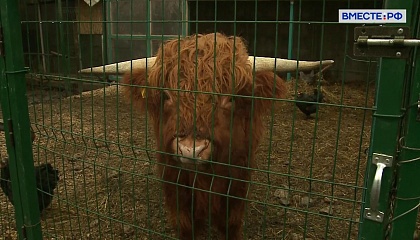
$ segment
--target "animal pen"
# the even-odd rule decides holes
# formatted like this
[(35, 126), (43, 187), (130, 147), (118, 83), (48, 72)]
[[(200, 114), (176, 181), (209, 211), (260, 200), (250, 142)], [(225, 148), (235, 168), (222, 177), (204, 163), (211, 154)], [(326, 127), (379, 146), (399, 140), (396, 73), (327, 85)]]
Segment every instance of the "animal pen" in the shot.
[[(420, 3), (416, 0), (275, 0), (271, 1), (137, 0), (0, 0), (0, 48), (2, 135), (0, 156), (3, 163), (1, 172), (0, 217), (0, 238), (8, 239), (418, 239), (420, 190), (418, 186), (420, 165), (420, 53), (418, 48), (420, 36)], [(406, 23), (366, 25), (338, 23), (338, 9), (406, 9)], [(40, 169), (47, 162), (55, 169), (47, 178)]]

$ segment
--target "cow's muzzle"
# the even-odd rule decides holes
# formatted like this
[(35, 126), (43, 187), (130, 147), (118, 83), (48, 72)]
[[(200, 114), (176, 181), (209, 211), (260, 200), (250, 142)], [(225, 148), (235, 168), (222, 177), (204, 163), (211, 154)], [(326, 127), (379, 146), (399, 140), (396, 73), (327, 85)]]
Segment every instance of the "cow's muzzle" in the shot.
[(210, 140), (206, 139), (195, 139), (190, 136), (180, 138), (182, 137), (175, 137), (172, 143), (172, 150), (177, 156), (174, 157), (176, 161), (182, 164), (203, 164), (207, 163), (211, 155), (211, 148), (212, 148)]

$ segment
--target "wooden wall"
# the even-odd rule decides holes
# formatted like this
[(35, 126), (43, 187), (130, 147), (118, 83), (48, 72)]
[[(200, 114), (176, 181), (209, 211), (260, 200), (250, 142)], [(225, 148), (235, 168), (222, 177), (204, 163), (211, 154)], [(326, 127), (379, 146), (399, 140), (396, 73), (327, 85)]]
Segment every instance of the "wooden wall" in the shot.
[[(338, 10), (342, 8), (349, 8), (347, 1), (325, 1), (325, 7), (322, 0), (313, 1), (295, 1), (294, 8), (294, 15), (295, 21), (304, 21), (313, 23), (298, 23), (294, 24), (293, 60), (299, 56), (299, 60), (308, 60), (331, 59), (335, 60), (334, 66), (328, 70), (329, 80), (338, 82), (345, 81), (366, 81), (368, 71), (370, 71), (369, 80), (375, 79), (376, 64), (369, 64), (364, 61), (354, 60), (353, 51), (353, 30), (356, 24), (338, 24)], [(255, 1), (237, 1), (236, 18), (238, 22), (234, 23), (234, 1), (218, 1), (216, 9), (214, 1), (189, 1), (190, 20), (192, 20), (190, 25), (191, 33), (197, 32), (204, 33), (218, 31), (230, 35), (236, 34), (244, 38), (247, 42), (250, 55), (265, 56), (287, 58), (289, 31), (289, 22), (273, 23), (273, 20), (284, 21), (289, 21), (289, 1), (258, 1), (257, 12), (255, 14)], [(359, 1), (352, 1), (350, 8), (373, 8), (379, 4), (371, 0)], [(206, 20), (214, 20), (216, 11), (217, 24)], [(325, 19), (321, 19), (323, 10), (325, 9)], [(194, 20), (204, 21), (196, 24)]]
[[(318, 60), (322, 54), (322, 59), (332, 59), (336, 61), (333, 67), (329, 69), (330, 79), (337, 82), (346, 81), (365, 81), (369, 70), (370, 72), (369, 79), (375, 79), (376, 64), (369, 64), (364, 61), (355, 60), (353, 53), (353, 30), (356, 24), (338, 24), (338, 9), (343, 8), (348, 8), (347, 1), (325, 1), (325, 7), (322, 0), (312, 1), (295, 1), (295, 20), (308, 21), (313, 23), (295, 23), (294, 28), (293, 58), (297, 58), (298, 54), (300, 60)], [(289, 21), (289, 1), (258, 1), (258, 10), (255, 14), (255, 1), (237, 1), (236, 21), (250, 21), (233, 24), (234, 1), (217, 1), (217, 10), (213, 1), (189, 1), (190, 35), (196, 32), (205, 33), (216, 30), (230, 35), (235, 33), (245, 38), (248, 43), (249, 51), (251, 55), (287, 58), (289, 27), (287, 22), (277, 24), (272, 20)], [(81, 67), (85, 67), (101, 65), (104, 61), (102, 52), (104, 35), (103, 22), (103, 1), (91, 7), (82, 0), (68, 0), (63, 8), (63, 14), (67, 21), (65, 34), (70, 54), (71, 72), (75, 74)], [(39, 37), (40, 36), (36, 4), (26, 5), (22, 10), (24, 46), (32, 69), (41, 69), (41, 51)], [(48, 72), (59, 72), (60, 57), (50, 53), (51, 51), (59, 52), (61, 48), (58, 40), (57, 23), (51, 23), (56, 20), (57, 6), (56, 2), (42, 3), (41, 12), (43, 21), (45, 53), (47, 56)], [(352, 0), (349, 8), (367, 8), (380, 7), (378, 3), (371, 0)], [(325, 10), (325, 19), (322, 19), (322, 10)], [(214, 24), (216, 9), (217, 13), (216, 19), (218, 24)], [(197, 23), (193, 20), (211, 21)], [(254, 23), (255, 19), (259, 21), (270, 21)], [(323, 21), (328, 23), (321, 25)]]
[(82, 0), (76, 0), (76, 21), (81, 22), (77, 25), (79, 25), (79, 34), (103, 34), (103, 28), (103, 4), (104, 3), (100, 2), (95, 5), (91, 7)]

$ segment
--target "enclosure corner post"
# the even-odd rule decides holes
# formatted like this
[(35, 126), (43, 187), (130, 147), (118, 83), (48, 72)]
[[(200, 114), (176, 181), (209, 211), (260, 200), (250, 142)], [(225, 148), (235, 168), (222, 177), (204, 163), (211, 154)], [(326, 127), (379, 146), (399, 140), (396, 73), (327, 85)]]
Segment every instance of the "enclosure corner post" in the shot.
[[(398, 167), (398, 140), (401, 135), (401, 128), (405, 114), (403, 104), (405, 97), (404, 92), (408, 77), (407, 72), (409, 68), (406, 59), (390, 58), (381, 57), (379, 61), (378, 78), (376, 86), (376, 93), (375, 100), (376, 110), (373, 115), (372, 132), (365, 181), (366, 190), (363, 195), (363, 205), (361, 209), (360, 220), (359, 239), (388, 239), (390, 232), (389, 226), (392, 222), (393, 212), (392, 208), (396, 178), (395, 171)], [(400, 0), (386, 0), (384, 4), (384, 8), (389, 9), (407, 9), (406, 24), (389, 24), (389, 26), (410, 26), (412, 17), (411, 10), (414, 5), (414, 0), (398, 1)], [(382, 175), (378, 175), (382, 169)], [(409, 239), (401, 237), (397, 239)]]
[[(415, 49), (412, 60), (414, 64), (411, 73), (407, 78), (411, 80), (406, 86), (408, 100), (405, 102), (406, 116), (400, 140), (400, 157), (397, 163), (396, 193), (394, 206), (393, 219), (391, 223), (391, 230), (389, 239), (393, 240), (404, 239), (414, 239), (413, 235), (416, 229), (416, 222), (418, 214), (419, 204), (420, 188), (415, 184), (420, 182), (420, 177), (419, 173), (420, 167), (420, 140), (419, 136), (420, 130), (420, 111), (419, 107), (420, 97), (420, 49)], [(420, 22), (412, 25), (413, 38), (420, 39)], [(412, 10), (414, 16), (419, 16), (420, 12), (420, 5), (417, 1), (417, 6), (413, 6)]]
[(26, 85), (25, 74), (27, 70), (25, 69), (21, 31), (21, 25), (19, 7), (19, 2), (15, 0), (0, 0), (0, 21), (3, 32), (4, 50), (4, 55), (0, 57), (1, 85), (1, 105), (4, 121), (8, 120), (9, 124), (5, 124), (5, 129), (6, 135), (14, 134), (6, 139), (6, 144), (9, 157), (9, 162), (12, 185), (13, 199), (15, 208), (16, 224), (19, 239), (25, 239), (38, 240), (42, 239), (41, 225), (35, 181), (35, 175), (33, 163), (32, 146), (31, 142), (28, 103), (26, 95)]

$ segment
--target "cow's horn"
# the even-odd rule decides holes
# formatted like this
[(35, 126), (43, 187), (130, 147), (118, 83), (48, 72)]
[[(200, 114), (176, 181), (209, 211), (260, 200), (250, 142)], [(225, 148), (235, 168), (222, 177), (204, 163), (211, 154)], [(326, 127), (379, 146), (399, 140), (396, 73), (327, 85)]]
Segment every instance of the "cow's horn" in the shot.
[[(250, 56), (249, 60), (254, 67), (254, 59), (255, 61), (255, 69), (259, 71), (264, 70), (276, 70), (276, 72), (291, 72), (297, 69), (304, 71), (319, 68), (320, 64), (324, 66), (330, 65), (334, 63), (334, 60), (314, 61), (300, 61), (277, 58), (259, 57)], [(114, 75), (115, 74), (123, 74), (130, 71), (130, 69), (135, 68), (144, 68), (153, 66), (155, 61), (156, 57), (152, 57), (148, 58), (145, 58), (111, 64), (106, 65), (97, 67), (90, 68), (86, 68), (79, 71), (79, 73), (100, 74)]]
[(130, 71), (133, 67), (133, 69), (136, 68), (136, 69), (141, 68), (152, 67), (155, 62), (156, 57), (151, 57), (149, 58), (145, 58), (132, 60), (101, 66), (90, 68), (86, 68), (79, 71), (79, 73), (105, 74), (108, 75), (123, 74)]
[[(248, 60), (252, 63), (256, 70), (261, 71), (265, 70), (269, 71), (284, 72), (290, 72), (294, 71), (298, 68), (300, 71), (304, 71), (319, 68), (321, 62), (323, 66), (327, 66), (333, 64), (334, 62), (333, 60), (313, 61), (301, 61), (285, 59), (277, 58), (260, 57), (256, 57), (250, 56)], [(255, 59), (255, 65), (253, 64)]]

